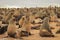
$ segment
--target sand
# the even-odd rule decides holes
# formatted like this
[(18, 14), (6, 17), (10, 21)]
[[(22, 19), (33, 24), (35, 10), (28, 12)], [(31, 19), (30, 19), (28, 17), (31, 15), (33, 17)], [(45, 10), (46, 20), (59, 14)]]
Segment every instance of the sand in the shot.
[[(31, 35), (27, 37), (23, 37), (20, 39), (8, 37), (6, 37), (7, 35), (7, 33), (5, 33), (1, 35), (0, 36), (0, 40), (60, 40), (60, 34), (55, 34), (55, 33), (58, 28), (56, 26), (55, 29), (52, 30), (55, 36), (56, 37), (41, 37), (39, 34), (39, 30), (34, 30), (36, 29), (32, 30), (31, 31), (32, 35)], [(52, 23), (52, 22), (51, 21), (51, 23)], [(54, 25), (54, 24), (53, 23), (53, 25)]]
[(43, 37), (39, 36), (39, 30), (31, 30), (32, 35), (31, 35), (27, 37), (22, 37), (22, 39), (20, 39), (8, 37), (5, 38), (6, 35), (7, 37), (7, 34), (5, 33), (1, 35), (0, 36), (0, 40), (60, 40), (60, 34), (55, 34), (55, 37)]

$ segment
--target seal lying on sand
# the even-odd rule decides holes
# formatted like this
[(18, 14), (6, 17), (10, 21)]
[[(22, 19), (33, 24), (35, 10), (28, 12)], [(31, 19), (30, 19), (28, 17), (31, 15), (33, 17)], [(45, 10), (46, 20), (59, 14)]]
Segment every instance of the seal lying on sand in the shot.
[(0, 34), (2, 34), (6, 32), (7, 30), (8, 25), (4, 25), (6, 26), (0, 26)]
[(8, 24), (2, 24), (2, 21), (0, 21), (0, 34), (2, 34), (6, 32), (7, 30)]

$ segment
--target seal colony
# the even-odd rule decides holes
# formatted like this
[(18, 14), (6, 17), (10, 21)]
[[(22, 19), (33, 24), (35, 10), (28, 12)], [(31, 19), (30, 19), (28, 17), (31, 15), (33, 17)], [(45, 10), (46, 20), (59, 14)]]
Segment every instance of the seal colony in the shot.
[[(54, 10), (55, 10), (55, 8), (52, 9), (52, 8), (49, 9), (49, 8), (11, 8), (12, 9), (8, 8), (7, 10), (6, 8), (0, 8), (0, 16), (2, 17), (0, 18), (0, 35), (5, 33), (5, 32), (7, 32), (8, 37), (19, 38), (26, 36), (28, 37), (28, 36), (31, 36), (33, 33), (31, 33), (31, 30), (36, 30), (36, 29), (39, 30), (39, 34), (41, 37), (55, 37), (55, 36), (52, 31), (53, 29), (51, 29), (52, 25), (50, 26), (50, 22), (56, 22), (57, 24), (55, 26), (57, 26), (57, 25), (60, 26), (58, 23), (60, 23), (60, 22), (57, 20), (57, 18), (59, 18), (60, 16), (58, 16), (59, 13), (57, 13), (58, 11), (55, 12)], [(60, 32), (60, 29), (59, 30), (58, 29), (56, 33), (59, 33)], [(38, 19), (38, 21), (34, 19)], [(57, 10), (59, 9), (57, 8)], [(56, 21), (55, 18), (56, 18)], [(54, 18), (52, 19), (52, 18)], [(5, 25), (5, 24), (7, 24)], [(37, 24), (39, 24), (37, 25)], [(55, 29), (55, 27), (54, 28)], [(3, 25), (4, 24), (4, 25)], [(36, 26), (35, 26), (36, 25)], [(53, 25), (54, 26), (54, 25)], [(38, 28), (38, 29), (37, 28)]]

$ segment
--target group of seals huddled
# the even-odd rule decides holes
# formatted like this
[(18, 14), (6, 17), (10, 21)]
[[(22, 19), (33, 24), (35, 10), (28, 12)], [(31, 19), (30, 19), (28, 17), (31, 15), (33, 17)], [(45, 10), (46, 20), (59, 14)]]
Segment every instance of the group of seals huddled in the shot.
[[(28, 36), (32, 34), (30, 32), (31, 28), (31, 24), (29, 20), (29, 16), (22, 16), (22, 17), (19, 22), (19, 25), (22, 27), (18, 28), (16, 26), (16, 22), (14, 17), (10, 20), (8, 26), (7, 26), (0, 28), (0, 32), (2, 32), (0, 34), (2, 34), (7, 31), (8, 36), (10, 37), (17, 38), (21, 38), (23, 36)], [(41, 26), (40, 25), (40, 30), (39, 35), (42, 37), (54, 37), (55, 36), (51, 30), (49, 23), (49, 17), (45, 17)], [(57, 33), (57, 32), (56, 31), (56, 33)]]
[(31, 27), (30, 25), (29, 16), (28, 17), (26, 16), (22, 16), (22, 17), (19, 21), (19, 23), (20, 27), (18, 29), (16, 26), (16, 22), (14, 16), (9, 22), (9, 26), (8, 24), (7, 32), (8, 36), (15, 38), (19, 38), (23, 36), (27, 36), (31, 35), (30, 31)]

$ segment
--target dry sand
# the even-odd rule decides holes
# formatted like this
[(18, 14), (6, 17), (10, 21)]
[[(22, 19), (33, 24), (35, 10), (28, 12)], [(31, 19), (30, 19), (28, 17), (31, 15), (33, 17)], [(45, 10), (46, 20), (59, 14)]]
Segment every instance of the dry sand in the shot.
[(32, 35), (27, 37), (22, 37), (22, 39), (18, 39), (9, 37), (7, 38), (2, 38), (8, 35), (5, 34), (7, 33), (0, 35), (0, 40), (60, 40), (60, 34), (55, 34), (56, 37), (43, 37), (39, 36), (39, 30), (31, 30)]
[(58, 28), (56, 26), (54, 30), (52, 30), (55, 36), (56, 37), (43, 37), (39, 36), (39, 30), (31, 30), (32, 35), (31, 35), (27, 37), (22, 37), (22, 39), (18, 39), (9, 37), (5, 38), (4, 37), (8, 35), (5, 33), (1, 35), (0, 36), (0, 40), (60, 40), (60, 34), (55, 34), (55, 33)]

